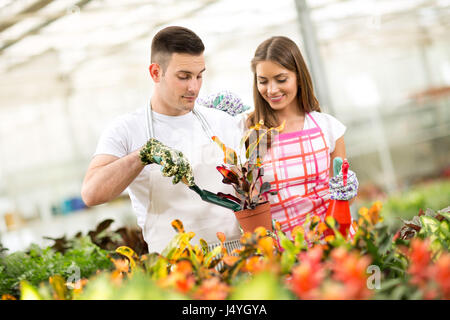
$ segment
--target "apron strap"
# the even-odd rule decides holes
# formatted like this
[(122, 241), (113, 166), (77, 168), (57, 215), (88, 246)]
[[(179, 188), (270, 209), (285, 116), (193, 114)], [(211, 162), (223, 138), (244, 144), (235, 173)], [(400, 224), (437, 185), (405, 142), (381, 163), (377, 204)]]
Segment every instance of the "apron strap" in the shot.
[(147, 136), (147, 140), (149, 140), (154, 137), (153, 127), (151, 115), (151, 103), (147, 109), (146, 107), (146, 124)]
[(200, 113), (194, 106), (193, 112), (199, 120), (202, 126), (203, 130), (206, 134), (208, 138), (212, 140), (212, 138), (214, 135), (214, 134), (210, 126), (203, 114)]
[[(213, 132), (206, 119), (199, 111), (194, 108), (192, 111), (193, 113), (200, 122), (201, 125), (204, 132), (207, 136), (207, 138), (212, 140), (213, 135), (214, 136)], [(146, 107), (146, 125), (147, 135), (148, 141), (150, 138), (154, 138), (154, 132), (152, 118), (151, 105), (151, 103), (147, 109)]]

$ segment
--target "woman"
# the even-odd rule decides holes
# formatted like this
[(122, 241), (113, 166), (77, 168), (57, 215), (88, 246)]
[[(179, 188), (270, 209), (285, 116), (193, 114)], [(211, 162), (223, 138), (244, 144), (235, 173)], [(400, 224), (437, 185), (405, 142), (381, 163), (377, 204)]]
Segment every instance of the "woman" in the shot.
[[(263, 180), (271, 183), (271, 191), (277, 191), (276, 195), (267, 194), (266, 199), (270, 201), (272, 217), (281, 224), (281, 228), (290, 238), (293, 227), (304, 224), (307, 214), (318, 216), (322, 221), (325, 217), (331, 193), (337, 188), (329, 190), (329, 178), (333, 171), (332, 162), (335, 157), (346, 158), (344, 138), (345, 126), (332, 116), (321, 112), (319, 103), (314, 94), (311, 77), (298, 46), (287, 37), (278, 36), (267, 39), (258, 46), (251, 64), (254, 75), (253, 91), (255, 108), (246, 121), (246, 128), (253, 126), (263, 119), (265, 127), (276, 127), (285, 122), (284, 130), (271, 140), (263, 160), (264, 173)], [(349, 199), (355, 196), (358, 183), (353, 172), (349, 171), (349, 182), (344, 191)]]

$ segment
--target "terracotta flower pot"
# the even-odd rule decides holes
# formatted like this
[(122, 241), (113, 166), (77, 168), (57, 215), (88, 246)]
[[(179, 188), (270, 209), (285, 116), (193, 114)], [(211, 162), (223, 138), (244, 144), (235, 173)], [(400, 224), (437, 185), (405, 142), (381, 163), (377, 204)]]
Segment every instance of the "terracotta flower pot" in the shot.
[(254, 209), (247, 209), (235, 212), (234, 213), (240, 224), (244, 232), (253, 232), (256, 228), (261, 226), (272, 232), (272, 219), (270, 209), (270, 205), (269, 201), (264, 203), (260, 204)]

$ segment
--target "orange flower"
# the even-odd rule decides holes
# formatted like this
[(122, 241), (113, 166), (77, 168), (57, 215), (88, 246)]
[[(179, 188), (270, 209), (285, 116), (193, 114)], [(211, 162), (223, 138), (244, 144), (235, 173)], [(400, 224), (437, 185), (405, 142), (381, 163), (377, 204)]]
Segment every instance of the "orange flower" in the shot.
[(442, 293), (442, 298), (448, 300), (450, 299), (450, 253), (444, 251), (434, 265), (432, 275), (434, 275), (434, 280), (438, 285)]
[(220, 281), (220, 279), (216, 277), (205, 279), (199, 287), (194, 294), (194, 299), (203, 300), (225, 300), (229, 293), (230, 289), (228, 285)]
[(233, 266), (239, 259), (239, 257), (237, 256), (228, 255), (224, 257), (223, 256), (223, 261), (226, 265), (231, 266)]
[(410, 264), (408, 269), (408, 273), (412, 276), (410, 281), (412, 285), (416, 285), (420, 288), (424, 288), (426, 285), (431, 271), (429, 265), (431, 261), (431, 253), (429, 247), (429, 241), (427, 240), (423, 241), (416, 238), (411, 241), (411, 248), (409, 254)]
[(292, 273), (292, 277), (288, 282), (291, 289), (300, 299), (316, 299), (318, 296), (320, 286), (325, 276), (325, 270), (320, 260), (321, 260), (323, 253), (321, 246), (316, 246), (306, 252), (299, 253), (299, 258), (300, 264), (293, 268)]
[(330, 281), (326, 281), (323, 286), (322, 292), (320, 298), (320, 299), (327, 300), (345, 300), (346, 298), (345, 291), (345, 287), (341, 284), (336, 282)]
[(358, 211), (359, 215), (363, 217), (365, 219), (363, 220), (359, 219), (358, 225), (362, 225), (364, 220), (368, 221), (370, 224), (374, 225), (378, 223), (383, 221), (383, 219), (380, 215), (380, 212), (382, 208), (382, 204), (380, 201), (376, 201), (369, 210), (365, 207), (361, 207)]
[(272, 259), (274, 255), (275, 248), (275, 242), (273, 238), (268, 236), (266, 236), (258, 240), (258, 247), (264, 255), (270, 259)]
[(187, 275), (186, 277), (182, 277), (177, 279), (175, 283), (175, 288), (179, 291), (183, 293), (185, 293), (191, 290), (191, 289), (195, 284), (195, 279), (193, 275)]
[(192, 289), (195, 284), (195, 279), (193, 275), (191, 274), (184, 274), (180, 272), (172, 272), (166, 277), (159, 280), (158, 283), (162, 288), (172, 287), (181, 292), (182, 293), (186, 293)]
[(192, 272), (193, 270), (191, 262), (186, 260), (181, 260), (177, 262), (173, 269), (173, 272), (179, 272), (185, 274), (193, 273)]
[(244, 268), (241, 270), (245, 272), (251, 272), (249, 273), (255, 274), (265, 270), (266, 268), (266, 264), (267, 264), (262, 257), (258, 256), (253, 256), (247, 259), (246, 259)]
[(380, 212), (382, 208), (382, 204), (380, 201), (376, 201), (369, 210), (369, 216), (372, 224), (376, 224), (383, 221), (383, 219), (380, 215)]
[(359, 254), (355, 252), (351, 253), (347, 252), (344, 248), (336, 248), (331, 253), (330, 269), (334, 272), (332, 278), (343, 283), (345, 287), (345, 299), (368, 299), (373, 293), (367, 288), (367, 280), (368, 276), (366, 271), (371, 261), (368, 256), (359, 256)]

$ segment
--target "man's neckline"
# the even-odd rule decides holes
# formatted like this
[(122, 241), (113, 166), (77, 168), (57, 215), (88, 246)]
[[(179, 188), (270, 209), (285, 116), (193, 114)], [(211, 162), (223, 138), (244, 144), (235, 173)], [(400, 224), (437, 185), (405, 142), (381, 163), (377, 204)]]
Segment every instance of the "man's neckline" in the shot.
[(165, 119), (176, 120), (181, 120), (192, 117), (193, 113), (194, 112), (190, 111), (187, 113), (182, 115), (174, 116), (164, 114), (156, 112), (157, 111), (152, 110), (152, 117), (163, 120)]

